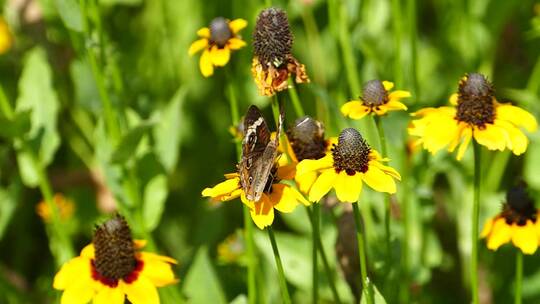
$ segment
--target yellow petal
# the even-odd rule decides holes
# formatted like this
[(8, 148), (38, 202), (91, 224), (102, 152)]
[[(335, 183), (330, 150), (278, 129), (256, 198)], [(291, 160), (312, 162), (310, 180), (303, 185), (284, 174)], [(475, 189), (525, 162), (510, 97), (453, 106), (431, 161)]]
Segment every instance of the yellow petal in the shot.
[(317, 171), (326, 169), (334, 167), (333, 166), (333, 158), (331, 154), (327, 154), (327, 155), (317, 160), (305, 159), (303, 160), (299, 163), (298, 164), (296, 168), (296, 174), (298, 175), (302, 175), (308, 172)]
[(388, 95), (389, 99), (389, 102), (394, 101), (398, 101), (403, 98), (407, 98), (411, 97), (411, 93), (407, 91), (401, 90), (397, 90), (392, 92)]
[(231, 30), (233, 34), (237, 34), (240, 30), (244, 29), (247, 25), (247, 21), (243, 19), (239, 18), (229, 22), (229, 27)]
[(511, 227), (506, 223), (504, 218), (499, 218), (494, 222), (491, 234), (489, 235), (487, 245), (488, 249), (492, 250), (496, 250), (502, 245), (510, 241), (511, 239)]
[(220, 48), (217, 47), (217, 46), (213, 46), (211, 52), (211, 57), (212, 61), (215, 66), (225, 66), (228, 62), (230, 58), (230, 51), (228, 47)]
[(313, 172), (308, 172), (302, 175), (296, 174), (295, 176), (295, 180), (298, 186), (299, 190), (303, 193), (307, 195), (317, 177), (317, 173), (312, 171)]
[(449, 99), (450, 104), (454, 106), (457, 106), (458, 102), (458, 95), (459, 94), (455, 93), (451, 95)]
[(536, 131), (538, 125), (536, 120), (534, 116), (530, 113), (518, 107), (507, 104), (500, 104), (496, 109), (496, 119), (505, 120), (509, 121), (517, 126), (525, 128), (527, 131), (532, 132)]
[(95, 249), (92, 243), (84, 247), (81, 251), (80, 256), (89, 259), (93, 259), (95, 256)]
[(154, 286), (160, 287), (175, 283), (178, 281), (175, 276), (170, 263), (167, 262), (160, 258), (156, 258), (156, 255), (144, 252), (139, 253), (139, 254), (143, 262), (143, 268), (140, 275), (144, 276), (149, 279)]
[(385, 106), (387, 105), (380, 105), (382, 106), (377, 106), (372, 108), (372, 112), (373, 112), (378, 115), (383, 115), (387, 113), (389, 109)]
[(515, 224), (512, 225), (512, 241), (515, 246), (521, 249), (524, 254), (534, 254), (538, 247), (538, 236), (534, 224), (528, 219), (525, 226), (519, 226)]
[(58, 273), (55, 275), (53, 283), (53, 288), (60, 290), (63, 290), (68, 288), (78, 280), (81, 276), (91, 278), (90, 265), (90, 260), (84, 257), (75, 257), (63, 265)]
[(259, 229), (263, 229), (268, 226), (269, 226), (273, 223), (274, 215), (274, 210), (273, 205), (267, 195), (263, 194), (260, 201), (254, 203), (254, 208), (250, 210), (251, 217), (254, 222)]
[(145, 240), (140, 239), (136, 239), (133, 241), (135, 249), (140, 249), (145, 247), (147, 243), (147, 241)]
[(160, 304), (159, 296), (156, 288), (148, 278), (139, 275), (139, 276), (136, 280), (129, 284), (121, 280), (120, 279), (119, 286), (124, 292), (127, 296), (127, 299), (133, 304)]
[(212, 75), (214, 70), (212, 62), (212, 57), (210, 52), (207, 48), (206, 50), (204, 50), (200, 58), (199, 64), (200, 70), (201, 72), (204, 77), (208, 77)]
[(396, 100), (390, 100), (389, 102), (381, 106), (381, 107), (385, 107), (386, 109), (390, 111), (393, 110), (406, 110), (408, 109), (406, 105)]
[(309, 195), (309, 200), (313, 202), (317, 202), (332, 189), (337, 178), (337, 174), (333, 168), (323, 171), (322, 173), (317, 179), (314, 183), (310, 190)]
[(125, 295), (120, 288), (111, 288), (107, 286), (104, 286), (96, 295), (93, 300), (93, 304), (123, 304), (125, 299)]
[(485, 223), (481, 232), (480, 237), (483, 238), (487, 237), (491, 232), (493, 225), (494, 220), (492, 219), (488, 219)]
[(217, 198), (221, 200), (228, 200), (233, 199), (239, 196), (238, 190), (240, 189), (240, 178), (232, 178), (220, 183), (215, 186), (211, 188), (205, 188), (202, 192), (202, 196), (207, 197)]
[(380, 169), (376, 166), (369, 166), (368, 170), (363, 174), (363, 181), (369, 186), (375, 190), (379, 192), (394, 193), (396, 192), (396, 185), (394, 180), (391, 176), (386, 174)]
[(239, 38), (230, 38), (227, 43), (228, 47), (232, 50), (237, 50), (245, 46), (246, 46), (246, 42)]
[(286, 165), (280, 166), (279, 166), (277, 170), (277, 175), (279, 179), (284, 180), (292, 180), (294, 177), (296, 173), (296, 164), (294, 163)]
[(90, 276), (84, 276), (80, 273), (80, 277), (73, 278), (74, 281), (70, 284), (68, 288), (63, 292), (61, 299), (61, 304), (85, 304), (89, 302), (94, 297), (95, 293), (93, 286), (92, 280)]
[(436, 109), (431, 108), (424, 109), (415, 113), (414, 115), (420, 115), (425, 117), (412, 121), (408, 129), (410, 135), (421, 137), (421, 140), (423, 147), (433, 154), (453, 142), (459, 131), (457, 122), (454, 118), (456, 109), (448, 107), (441, 107)]
[(345, 171), (341, 171), (337, 176), (336, 181), (335, 179), (334, 187), (338, 200), (342, 202), (349, 202), (353, 203), (358, 201), (362, 188), (362, 174), (356, 173), (350, 177)]
[(387, 175), (388, 175), (395, 179), (400, 180), (401, 180), (401, 175), (393, 168), (389, 166), (384, 165), (377, 161), (372, 160), (372, 161), (369, 162), (369, 166), (373, 166), (379, 169), (384, 173)]
[(507, 135), (505, 131), (501, 128), (492, 124), (486, 124), (484, 129), (479, 129), (478, 127), (474, 127), (473, 135), (476, 141), (480, 144), (486, 147), (490, 150), (498, 150), (502, 151), (506, 148), (507, 142)]
[(389, 81), (382, 81), (382, 83), (386, 91), (390, 91), (394, 86), (394, 83)]
[(203, 38), (210, 38), (211, 35), (210, 30), (208, 27), (203, 27), (197, 31), (197, 35)]
[(202, 39), (197, 40), (191, 44), (189, 50), (188, 49), (188, 54), (191, 56), (200, 51), (204, 49), (208, 46), (208, 40), (204, 38)]
[(289, 213), (293, 211), (299, 203), (303, 203), (305, 205), (309, 205), (309, 202), (297, 191), (293, 188), (287, 185), (281, 184), (274, 184), (272, 187), (272, 191), (269, 196), (270, 196), (270, 200), (274, 203), (274, 208), (281, 212), (285, 213)]
[(507, 134), (507, 147), (512, 150), (515, 155), (518, 155), (522, 154), (526, 151), (529, 141), (523, 132), (510, 122), (503, 120), (496, 119), (494, 123), (497, 126), (503, 129)]
[(462, 136), (461, 134), (462, 141), (458, 149), (458, 152), (456, 158), (457, 160), (461, 160), (471, 140), (472, 136), (472, 129), (468, 127), (462, 131)]
[(363, 105), (362, 102), (355, 100), (345, 103), (340, 109), (343, 115), (352, 119), (356, 119), (357, 120), (362, 118), (371, 112), (371, 108)]

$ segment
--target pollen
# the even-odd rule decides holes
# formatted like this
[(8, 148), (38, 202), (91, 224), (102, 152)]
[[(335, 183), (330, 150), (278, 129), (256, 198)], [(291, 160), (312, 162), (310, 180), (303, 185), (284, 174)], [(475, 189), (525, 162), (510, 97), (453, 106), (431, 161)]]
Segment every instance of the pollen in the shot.
[(293, 126), (287, 131), (287, 136), (290, 142), (291, 146), (298, 161), (305, 159), (321, 159), (325, 154), (327, 144), (324, 138), (324, 127), (322, 123), (308, 116), (300, 117), (295, 121)]
[(134, 271), (138, 263), (135, 257), (135, 250), (129, 226), (122, 216), (118, 215), (96, 228), (93, 240), (95, 248), (95, 259), (93, 263), (94, 268), (97, 273), (101, 281), (113, 282), (126, 277)]
[(460, 81), (458, 91), (458, 101), (456, 119), (476, 126), (483, 129), (487, 123), (493, 123), (495, 118), (495, 107), (493, 101), (493, 92), (494, 92), (492, 84), (488, 81), (484, 75), (476, 73), (472, 73), (467, 75)]
[(290, 30), (288, 19), (286, 12), (277, 8), (269, 8), (262, 11), (258, 16), (253, 34), (253, 41), (254, 53), (258, 58), (264, 68), (266, 69), (272, 65), (276, 68), (287, 62), (287, 58), (291, 53), (293, 41), (293, 36)]
[(512, 188), (507, 192), (506, 198), (506, 202), (503, 206), (501, 216), (505, 218), (507, 224), (511, 225), (515, 223), (519, 226), (522, 226), (526, 224), (527, 220), (531, 220), (534, 224), (536, 222), (537, 214), (537, 209), (535, 208), (533, 200), (529, 196), (526, 189), (523, 185), (519, 185)]
[(379, 80), (371, 80), (367, 82), (364, 85), (361, 99), (364, 105), (374, 107), (382, 105), (388, 103), (389, 100), (388, 93), (384, 87), (382, 82)]
[(355, 129), (351, 128), (345, 128), (340, 134), (338, 140), (338, 144), (332, 148), (332, 152), (334, 163), (334, 168), (338, 173), (345, 169), (347, 174), (352, 176), (358, 172), (363, 173), (367, 172), (368, 168), (370, 148), (359, 132)]
[(226, 19), (222, 17), (218, 17), (213, 19), (209, 26), (210, 30), (210, 40), (216, 44), (219, 48), (223, 48), (226, 44), (229, 39), (233, 36), (232, 32)]

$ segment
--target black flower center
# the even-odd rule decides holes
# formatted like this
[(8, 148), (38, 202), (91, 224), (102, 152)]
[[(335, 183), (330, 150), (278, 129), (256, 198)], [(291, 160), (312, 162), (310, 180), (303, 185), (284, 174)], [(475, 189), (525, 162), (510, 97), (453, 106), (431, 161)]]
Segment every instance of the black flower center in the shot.
[(373, 107), (382, 105), (387, 103), (389, 99), (388, 98), (388, 93), (384, 87), (383, 83), (379, 80), (370, 80), (364, 84), (362, 95), (361, 99), (364, 105)]
[(352, 176), (358, 172), (365, 173), (368, 169), (370, 148), (359, 132), (355, 129), (351, 128), (347, 128), (342, 131), (338, 139), (338, 144), (333, 146), (332, 151), (335, 171), (339, 173), (340, 171), (345, 170), (347, 174)]
[(96, 273), (94, 277), (108, 285), (115, 285), (119, 279), (129, 279), (132, 274), (137, 267), (142, 267), (142, 264), (136, 260), (134, 247), (130, 229), (123, 217), (117, 215), (96, 228), (94, 235), (93, 242), (95, 249), (95, 258), (92, 263)]
[(322, 158), (325, 154), (327, 143), (324, 138), (324, 127), (322, 123), (308, 116), (304, 116), (296, 120), (293, 127), (292, 127), (287, 131), (287, 135), (295, 155), (298, 161), (305, 159), (317, 159)]
[(506, 198), (506, 202), (503, 206), (503, 209), (501, 214), (505, 219), (507, 224), (516, 224), (522, 226), (526, 224), (527, 220), (531, 220), (534, 224), (536, 222), (537, 214), (537, 209), (535, 208), (533, 200), (529, 196), (526, 189), (523, 185), (519, 185), (510, 189), (507, 193)]
[(493, 123), (495, 118), (495, 110), (493, 100), (493, 88), (491, 83), (482, 74), (472, 73), (465, 76), (465, 78), (460, 81), (458, 91), (458, 101), (456, 119), (467, 123), (475, 125), (481, 129), (485, 128), (485, 123)]
[(210, 40), (214, 43), (220, 48), (224, 47), (230, 38), (232, 38), (232, 32), (226, 19), (222, 17), (214, 18), (210, 24)]
[(254, 53), (258, 58), (264, 69), (266, 69), (272, 65), (278, 67), (285, 63), (287, 57), (291, 52), (293, 40), (293, 37), (289, 27), (289, 24), (286, 12), (277, 8), (269, 8), (262, 11), (258, 16), (253, 34), (253, 41)]

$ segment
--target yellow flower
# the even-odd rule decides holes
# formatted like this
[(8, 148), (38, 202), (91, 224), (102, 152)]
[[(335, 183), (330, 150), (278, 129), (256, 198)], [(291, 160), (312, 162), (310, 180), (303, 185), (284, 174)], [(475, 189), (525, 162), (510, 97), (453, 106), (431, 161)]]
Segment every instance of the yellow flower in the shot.
[(394, 179), (401, 180), (399, 173), (394, 169), (381, 163), (387, 161), (387, 158), (382, 158), (377, 151), (370, 148), (361, 136), (358, 131), (352, 128), (347, 128), (342, 131), (338, 139), (338, 144), (333, 147), (331, 153), (318, 160), (303, 160), (297, 166), (297, 174), (303, 175), (305, 173), (314, 171), (320, 174), (316, 179), (309, 192), (309, 201), (318, 201), (333, 188), (339, 201), (346, 202), (354, 202), (358, 201), (362, 188), (363, 182), (378, 192), (396, 193), (396, 185)]
[[(71, 218), (74, 212), (74, 206), (73, 202), (69, 199), (63, 196), (60, 192), (54, 195), (53, 200), (57, 207), (59, 211), (60, 219), (65, 220)], [(52, 214), (48, 204), (44, 201), (42, 201), (36, 205), (36, 213), (46, 222), (50, 222)]]
[(238, 50), (246, 45), (239, 35), (240, 31), (247, 26), (247, 21), (243, 19), (237, 19), (230, 21), (221, 17), (213, 19), (209, 27), (204, 27), (198, 30), (197, 35), (201, 38), (191, 44), (188, 52), (190, 56), (202, 50), (204, 50), (200, 58), (199, 66), (204, 78), (213, 75), (214, 70), (214, 66), (221, 67), (226, 65), (230, 58), (231, 50)]
[(415, 142), (434, 154), (445, 147), (451, 153), (459, 146), (457, 154), (457, 160), (462, 158), (467, 147), (472, 138), (490, 150), (510, 150), (518, 156), (526, 151), (529, 140), (519, 128), (523, 128), (531, 132), (537, 130), (537, 122), (533, 115), (526, 111), (510, 104), (499, 104), (493, 95), (492, 85), (483, 75), (474, 73), (467, 75), (461, 79), (458, 92), (450, 97), (451, 106), (447, 106), (436, 108), (425, 108), (413, 114), (417, 119), (412, 121), (408, 130), (410, 135), (420, 138)]
[(393, 82), (376, 80), (371, 80), (364, 84), (362, 95), (359, 100), (353, 100), (346, 103), (341, 107), (341, 111), (344, 116), (354, 119), (360, 119), (369, 114), (383, 115), (390, 111), (403, 110), (407, 110), (407, 106), (400, 102), (401, 99), (410, 97), (411, 95), (408, 91), (398, 90), (391, 92), (390, 91), (394, 86)]
[(272, 224), (274, 217), (274, 209), (284, 213), (291, 213), (299, 203), (309, 206), (309, 202), (294, 188), (286, 184), (280, 183), (280, 181), (294, 178), (294, 165), (286, 165), (284, 166), (275, 166), (273, 172), (270, 181), (262, 195), (259, 201), (249, 201), (246, 196), (241, 184), (239, 174), (237, 173), (225, 174), (226, 180), (211, 188), (205, 188), (202, 192), (202, 196), (211, 198), (220, 201), (228, 201), (240, 197), (242, 202), (249, 208), (252, 219), (257, 226), (262, 229)]
[(496, 250), (502, 245), (511, 241), (514, 246), (521, 249), (524, 254), (534, 254), (538, 248), (540, 237), (540, 224), (538, 220), (539, 215), (538, 211), (534, 206), (532, 199), (528, 196), (524, 187), (519, 186), (513, 188), (507, 193), (506, 202), (503, 206), (502, 212), (493, 218), (487, 220), (481, 233), (481, 238), (487, 238), (487, 247), (492, 250)]
[(277, 92), (284, 90), (288, 88), (288, 78), (294, 73), (296, 83), (305, 83), (309, 82), (309, 78), (306, 73), (305, 66), (292, 56), (291, 52), (293, 41), (293, 36), (290, 30), (286, 12), (280, 9), (274, 8), (269, 8), (262, 11), (258, 16), (253, 35), (253, 39), (254, 57), (252, 61), (252, 73), (261, 96), (272, 96)]
[(12, 37), (8, 26), (4, 19), (0, 16), (0, 55), (5, 53), (11, 48), (12, 42)]
[(174, 259), (168, 257), (146, 252), (139, 252), (135, 250), (144, 247), (145, 241), (133, 241), (129, 227), (122, 217), (117, 216), (97, 227), (92, 244), (86, 246), (81, 252), (80, 256), (76, 257), (64, 264), (54, 278), (53, 288), (64, 291), (61, 298), (61, 304), (83, 304), (91, 301), (95, 304), (124, 304), (125, 298), (134, 304), (159, 304), (159, 296), (156, 288), (178, 282), (170, 266), (177, 263)]

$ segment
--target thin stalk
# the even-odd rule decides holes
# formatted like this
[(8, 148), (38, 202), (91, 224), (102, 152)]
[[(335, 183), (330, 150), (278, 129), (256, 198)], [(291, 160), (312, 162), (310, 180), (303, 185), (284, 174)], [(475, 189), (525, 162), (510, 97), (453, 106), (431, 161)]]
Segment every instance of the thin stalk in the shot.
[(539, 56), (529, 78), (526, 89), (531, 93), (535, 94), (539, 91), (540, 87), (540, 56)]
[[(402, 202), (402, 228), (403, 232), (401, 256), (401, 275), (400, 298), (400, 303), (409, 303), (409, 243), (411, 238), (410, 223), (410, 214), (411, 194), (410, 196), (411, 179), (407, 179), (407, 181), (404, 185), (406, 190), (402, 192), (401, 204)], [(404, 176), (410, 176), (411, 166), (412, 166), (410, 156), (406, 156), (404, 159)]]
[(289, 76), (288, 83), (289, 87), (288, 90), (295, 112), (295, 113), (297, 117), (301, 117), (305, 116), (305, 113), (301, 104), (298, 94), (296, 90), (295, 84), (292, 78), (290, 77)]
[[(256, 273), (256, 261), (253, 236), (253, 223), (252, 223), (248, 207), (242, 204), (244, 225), (244, 231), (246, 243), (248, 260), (247, 270), (248, 274), (247, 276), (248, 286), (248, 303), (252, 304), (257, 303)], [(232, 78), (232, 77), (226, 68), (225, 72), (228, 84), (227, 87), (228, 91), (232, 124), (235, 125), (239, 122), (239, 113), (237, 96)], [(241, 159), (242, 147), (241, 141), (236, 141), (236, 154), (238, 163)]]
[(367, 304), (374, 304), (373, 298), (371, 290), (371, 285), (367, 273), (367, 267), (365, 247), (364, 240), (363, 231), (362, 233), (363, 228), (360, 211), (358, 206), (359, 202), (355, 203), (352, 203), (353, 210), (355, 223), (356, 227), (356, 235), (358, 246), (360, 265), (362, 284), (362, 294), (366, 296)]
[(523, 268), (523, 255), (520, 249), (516, 249), (516, 267), (515, 288), (514, 303), (517, 304), (521, 304), (522, 302), (522, 290)]
[(288, 290), (284, 272), (279, 252), (273, 231), (270, 225), (267, 229), (268, 234), (271, 244), (276, 264), (278, 272), (278, 278), (282, 296), (282, 300), (284, 304), (291, 304), (291, 299)]
[(394, 59), (395, 57), (394, 66), (394, 80), (397, 86), (403, 86), (402, 77), (402, 61), (401, 54), (402, 32), (402, 21), (401, 17), (402, 13), (403, 13), (401, 9), (400, 0), (391, 0), (392, 14), (392, 22), (394, 34)]
[[(320, 206), (318, 202), (312, 205), (312, 248), (312, 262), (313, 272), (312, 291), (313, 303), (318, 303), (318, 260), (317, 247), (318, 247), (316, 239), (320, 237), (319, 233), (320, 233), (319, 229), (320, 211)], [(330, 281), (332, 278), (329, 278)]]
[[(385, 217), (384, 223), (385, 227), (385, 238), (387, 249), (387, 254), (388, 262), (392, 261), (391, 260), (391, 233), (390, 228), (391, 208), (390, 195), (384, 193)], [(382, 119), (377, 115), (375, 115), (374, 118), (378, 133), (380, 142), (380, 146), (381, 152), (383, 157), (387, 157), (387, 144), (383, 125), (382, 124)]]
[(473, 146), (474, 148), (474, 196), (473, 203), (472, 222), (471, 239), (472, 243), (471, 260), (471, 282), (472, 302), (475, 304), (479, 304), (478, 291), (478, 237), (479, 215), (480, 188), (481, 172), (481, 151), (479, 143), (474, 142)]
[(418, 84), (417, 63), (418, 54), (417, 47), (417, 42), (418, 38), (417, 31), (417, 19), (416, 4), (416, 0), (408, 0), (407, 5), (407, 9), (409, 24), (409, 35), (411, 51), (411, 76), (413, 92), (414, 92), (416, 100), (419, 100), (420, 93)]
[(347, 13), (346, 9), (345, 4), (340, 1), (333, 1), (337, 6), (337, 11), (339, 15), (339, 20), (336, 21), (339, 22), (339, 42), (342, 50), (345, 70), (346, 70), (347, 79), (349, 84), (351, 95), (355, 96), (361, 93), (360, 83), (360, 78), (357, 71), (357, 63), (353, 51), (352, 45), (350, 39), (350, 33), (348, 27), (348, 22)]

